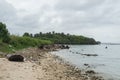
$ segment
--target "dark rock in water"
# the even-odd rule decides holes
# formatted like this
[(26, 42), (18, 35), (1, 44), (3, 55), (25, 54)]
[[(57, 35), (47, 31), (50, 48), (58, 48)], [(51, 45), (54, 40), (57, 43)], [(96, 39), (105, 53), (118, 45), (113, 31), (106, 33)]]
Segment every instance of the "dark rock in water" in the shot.
[(81, 55), (90, 56), (99, 56), (96, 54), (83, 54)]
[(72, 52), (73, 54), (75, 53), (73, 52)]
[(71, 50), (68, 52), (73, 52)]
[(76, 54), (80, 54), (82, 53), (76, 52)]
[(68, 49), (71, 48), (67, 45), (63, 45), (63, 44), (59, 47), (62, 49)]
[(88, 64), (84, 64), (84, 66), (86, 66), (88, 68), (92, 67)]
[(109, 48), (107, 47), (106, 45), (105, 49)]
[(84, 66), (89, 66), (89, 64), (84, 64)]
[(95, 71), (93, 70), (90, 70), (86, 71), (86, 74), (95, 74)]
[(60, 47), (61, 49), (65, 49), (65, 45), (61, 45)]
[(7, 55), (8, 60), (10, 61), (23, 62), (24, 61), (24, 57), (20, 55), (14, 54), (16, 55)]
[(66, 49), (69, 49), (70, 48), (67, 44), (66, 47)]

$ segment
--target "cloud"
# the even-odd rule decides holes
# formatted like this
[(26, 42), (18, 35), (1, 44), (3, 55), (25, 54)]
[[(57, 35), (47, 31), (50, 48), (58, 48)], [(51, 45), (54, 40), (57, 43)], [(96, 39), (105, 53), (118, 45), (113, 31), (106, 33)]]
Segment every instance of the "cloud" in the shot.
[[(12, 4), (13, 3), (8, 2), (5, 0), (0, 0), (0, 6), (1, 4), (0, 11), (1, 9), (0, 16), (0, 21), (6, 23), (8, 28), (11, 33), (16, 34), (20, 34), (20, 35), (24, 33), (24, 32), (28, 32), (35, 33), (37, 31), (41, 31), (37, 29), (41, 29), (41, 25), (44, 24), (40, 22), (41, 16), (45, 15), (45, 10), (47, 10), (47, 7), (46, 9), (45, 5), (41, 7), (38, 7), (40, 8), (36, 10), (32, 10), (35, 8), (37, 8), (33, 6), (34, 8), (32, 9), (29, 9), (32, 8), (32, 6), (29, 7), (31, 8), (28, 8), (28, 6), (25, 7), (25, 6), (30, 0), (25, 2), (25, 4), (23, 0), (21, 4), (21, 1), (19, 6), (17, 6), (15, 1), (13, 0), (14, 3)], [(32, 4), (33, 0), (31, 0), (30, 4), (27, 5), (30, 5)], [(20, 5), (24, 4), (23, 5), (23, 6)], [(12, 5), (14, 4), (16, 5)], [(42, 27), (44, 27), (43, 25)], [(47, 25), (47, 22), (46, 23)]]
[[(20, 34), (20, 35), (24, 33), (24, 32), (37, 33), (35, 32), (45, 31), (49, 30), (53, 28), (53, 26), (57, 24), (59, 20), (54, 16), (53, 5), (51, 4), (55, 4), (55, 1), (54, 0), (50, 0), (50, 2), (49, 2), (46, 0), (42, 1), (44, 0), (37, 0), (37, 2), (33, 0), (28, 0), (24, 1), (24, 0), (19, 1), (13, 0), (9, 1), (11, 0), (1, 0), (0, 4), (3, 4), (1, 10), (3, 10), (3, 15), (1, 15), (1, 12), (0, 15), (1, 16), (5, 16), (5, 20), (3, 17), (1, 17), (0, 21), (5, 22), (7, 24), (8, 28), (9, 29), (11, 33), (16, 34)], [(5, 8), (6, 10), (6, 11), (4, 10)], [(56, 24), (53, 24), (54, 23)]]
[(14, 7), (10, 4), (8, 3), (4, 0), (0, 0), (0, 11), (1, 9), (0, 14), (0, 21), (6, 22), (13, 21), (16, 16), (16, 11)]
[[(120, 40), (119, 38), (118, 40), (119, 35), (117, 35), (119, 32), (116, 33), (116, 31), (118, 31), (120, 23), (119, 24), (120, 18), (119, 20), (120, 14), (119, 15), (120, 11), (119, 6), (120, 1), (118, 0), (114, 1), (114, 0), (109, 1), (111, 0), (73, 0), (75, 1), (69, 0), (59, 0), (58, 4), (56, 4), (55, 10), (59, 13), (57, 13), (60, 18), (61, 16), (62, 21), (61, 25), (58, 26), (63, 28), (62, 29), (62, 30), (70, 32), (76, 34), (82, 34), (88, 36), (90, 36), (96, 38), (96, 39), (104, 42), (105, 41), (109, 41), (108, 39), (104, 39), (107, 37), (110, 38), (112, 42), (115, 42), (117, 38), (118, 39), (117, 42), (119, 42)], [(116, 38), (114, 37), (115, 35), (116, 37)], [(105, 34), (105, 38), (104, 36)]]
[(70, 0), (66, 0), (62, 1), (64, 0), (59, 0), (58, 4), (56, 6), (57, 9), (61, 10), (65, 10), (70, 11), (68, 10), (73, 11), (87, 10), (95, 7), (95, 6), (99, 6), (100, 5), (105, 1), (107, 0), (73, 0), (75, 1)]
[[(88, 24), (86, 25), (91, 24), (95, 25), (99, 24), (97, 25), (106, 24), (104, 25), (109, 24), (120, 24), (116, 22), (117, 20), (115, 19), (118, 19), (114, 17), (116, 16), (117, 17), (119, 10), (116, 9), (116, 3), (112, 3), (115, 1), (101, 0), (80, 0), (82, 1), (77, 0), (71, 1), (73, 0), (60, 0), (56, 6), (55, 10), (56, 9), (57, 10), (59, 17), (60, 15), (63, 19), (63, 22), (67, 24)], [(117, 11), (117, 15), (113, 15), (116, 14)]]
[[(0, 21), (1, 21), (7, 24), (7, 26), (11, 33), (18, 34), (22, 34), (25, 32), (36, 33), (41, 31), (44, 32), (52, 31), (69, 33), (74, 34), (80, 35), (84, 35), (90, 37), (92, 37), (103, 42), (109, 42), (107, 41), (116, 42), (120, 42), (119, 35), (117, 34), (120, 34), (119, 30), (120, 20), (120, 8), (119, 10), (120, 4), (119, 6), (120, 2), (119, 0), (73, 0), (48, 0), (24, 0), (0, 0), (0, 6), (1, 4), (0, 11), (1, 9), (0, 16)], [(105, 38), (108, 37), (107, 39)]]
[(1, 9), (0, 14), (0, 22), (2, 22), (6, 24), (6, 25), (10, 25), (6, 27), (11, 31), (15, 22), (16, 22), (17, 18), (16, 9), (9, 3), (4, 0), (0, 0), (0, 11)]

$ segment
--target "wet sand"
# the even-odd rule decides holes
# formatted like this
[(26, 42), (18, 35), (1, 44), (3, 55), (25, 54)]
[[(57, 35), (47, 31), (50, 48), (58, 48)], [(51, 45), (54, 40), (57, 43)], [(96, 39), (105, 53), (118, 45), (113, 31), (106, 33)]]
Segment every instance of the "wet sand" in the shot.
[(49, 51), (45, 50), (41, 50), (36, 48), (27, 48), (29, 49), (20, 50), (22, 51), (17, 51), (16, 54), (20, 54), (24, 56), (26, 58), (25, 61), (26, 62), (11, 62), (9, 61), (5, 58), (0, 58), (0, 80), (104, 80), (101, 77), (97, 76), (95, 76), (95, 73), (83, 72), (81, 70), (74, 66), (69, 64), (69, 63), (63, 61), (60, 57), (50, 54)]

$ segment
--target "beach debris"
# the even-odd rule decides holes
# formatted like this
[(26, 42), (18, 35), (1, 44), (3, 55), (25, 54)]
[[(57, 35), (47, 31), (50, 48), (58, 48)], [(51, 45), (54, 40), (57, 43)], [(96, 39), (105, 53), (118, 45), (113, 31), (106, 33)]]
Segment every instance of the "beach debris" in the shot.
[(59, 51), (56, 49), (52, 49), (52, 51)]
[(81, 54), (83, 53), (76, 52), (76, 54)]
[(38, 48), (40, 49), (44, 49), (44, 45), (39, 45)]
[(91, 56), (99, 56), (96, 54), (82, 54), (80, 55)]
[(21, 55), (13, 54), (9, 54), (6, 56), (9, 61), (13, 61), (22, 62), (24, 61), (24, 57)]
[(53, 46), (51, 45), (39, 45), (38, 48), (40, 49), (49, 50), (53, 48)]

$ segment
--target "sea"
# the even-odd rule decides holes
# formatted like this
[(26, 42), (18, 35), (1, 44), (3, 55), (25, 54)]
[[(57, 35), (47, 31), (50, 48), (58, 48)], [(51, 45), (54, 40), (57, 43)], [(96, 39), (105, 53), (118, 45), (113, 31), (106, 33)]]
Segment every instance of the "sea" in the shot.
[[(64, 60), (69, 62), (74, 65), (78, 67), (79, 68), (85, 69), (89, 68), (84, 65), (87, 64), (88, 64), (90, 69), (93, 70), (99, 74), (104, 77), (105, 80), (120, 80), (120, 45), (115, 45), (105, 44), (102, 44), (98, 45), (69, 45), (70, 47), (70, 49), (64, 49), (52, 52), (52, 54), (59, 56), (64, 59)], [(99, 56), (90, 56), (80, 55), (83, 54), (96, 54)]]

